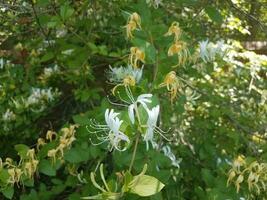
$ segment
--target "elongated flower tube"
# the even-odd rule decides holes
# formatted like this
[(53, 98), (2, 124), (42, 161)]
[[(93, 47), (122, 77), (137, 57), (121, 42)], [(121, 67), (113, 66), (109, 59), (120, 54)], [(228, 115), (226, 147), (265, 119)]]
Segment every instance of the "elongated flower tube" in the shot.
[[(118, 118), (119, 113), (115, 113), (113, 109), (106, 109), (105, 114), (105, 120), (106, 124), (102, 125), (92, 121), (90, 125), (91, 128), (96, 129), (93, 132), (88, 129), (89, 132), (94, 133), (96, 134), (101, 132), (107, 134), (103, 136), (97, 136), (97, 137), (101, 142), (97, 144), (101, 144), (105, 142), (109, 142), (110, 144), (109, 146), (110, 150), (114, 149), (114, 148), (119, 151), (125, 151), (127, 147), (130, 142), (130, 141), (127, 135), (120, 131), (120, 128), (123, 122), (123, 121)], [(127, 143), (126, 144), (122, 149), (121, 145), (122, 147), (121, 142)]]

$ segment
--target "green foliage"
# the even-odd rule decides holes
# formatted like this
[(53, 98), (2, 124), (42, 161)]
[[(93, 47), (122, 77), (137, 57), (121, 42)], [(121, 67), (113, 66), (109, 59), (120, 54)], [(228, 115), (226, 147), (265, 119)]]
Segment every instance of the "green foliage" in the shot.
[[(266, 199), (267, 167), (266, 123), (267, 119), (267, 57), (244, 49), (237, 40), (245, 40), (249, 31), (253, 40), (266, 40), (266, 31), (254, 32), (257, 23), (262, 30), (266, 30), (263, 24), (267, 20), (265, 9), (259, 2), (229, 1), (162, 0), (132, 1), (128, 0), (118, 1), (95, 0), (91, 1), (46, 0), (20, 1), (0, 3), (0, 36), (0, 137), (1, 155), (0, 166), (0, 199), (42, 200), (63, 199), (125, 199), (129, 200), (140, 199), (162, 200), (169, 199)], [(143, 102), (138, 99), (144, 94), (148, 94)], [(110, 114), (107, 121), (105, 113)]]

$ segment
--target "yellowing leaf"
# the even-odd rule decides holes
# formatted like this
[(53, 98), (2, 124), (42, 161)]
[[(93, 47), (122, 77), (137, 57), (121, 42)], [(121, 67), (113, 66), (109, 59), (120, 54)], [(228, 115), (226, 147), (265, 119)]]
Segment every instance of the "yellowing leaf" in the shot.
[(157, 179), (151, 176), (145, 175), (137, 175), (139, 176), (135, 176), (133, 180), (129, 185), (129, 192), (132, 193), (136, 194), (140, 196), (150, 196), (160, 192), (165, 185), (162, 183)]

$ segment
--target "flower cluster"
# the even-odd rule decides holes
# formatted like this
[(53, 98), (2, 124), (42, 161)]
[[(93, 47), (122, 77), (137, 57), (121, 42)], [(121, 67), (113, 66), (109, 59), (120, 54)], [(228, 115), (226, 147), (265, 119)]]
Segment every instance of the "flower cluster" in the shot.
[(183, 41), (180, 40), (180, 38), (182, 34), (182, 32), (179, 26), (179, 23), (177, 22), (173, 22), (169, 28), (167, 34), (166, 32), (165, 36), (170, 36), (174, 35), (174, 41), (171, 45), (168, 50), (168, 56), (178, 55), (178, 64), (173, 67), (175, 67), (179, 65), (184, 65), (186, 61), (189, 57), (190, 55), (189, 51), (187, 47), (187, 43)]
[[(48, 157), (52, 159), (53, 163), (55, 163), (57, 159), (62, 160), (64, 156), (64, 150), (69, 149), (74, 141), (76, 140), (75, 135), (75, 128), (78, 126), (73, 125), (68, 128), (62, 128), (61, 130), (62, 134), (63, 135), (59, 136), (59, 143), (57, 147), (49, 150), (47, 154)], [(49, 131), (48, 131), (46, 137), (49, 141), (51, 141), (58, 138), (56, 137), (58, 136), (55, 132)], [(44, 140), (38, 140), (38, 146), (43, 145), (44, 145)]]
[[(145, 141), (148, 149), (149, 147), (149, 142), (154, 143), (154, 132), (161, 134), (163, 136), (163, 132), (157, 125), (158, 118), (159, 114), (159, 105), (155, 106), (151, 110), (148, 105), (152, 102), (152, 94), (141, 94), (135, 99), (129, 87), (125, 87), (126, 93), (128, 97), (128, 100), (124, 99), (120, 97), (121, 101), (125, 104), (120, 104), (114, 103), (112, 104), (126, 106), (128, 107), (128, 116), (130, 121), (132, 125), (136, 125), (136, 117), (137, 119), (138, 125), (141, 131), (144, 127), (146, 131), (142, 131), (143, 140)], [(89, 132), (95, 134), (97, 138), (101, 142), (94, 144), (96, 145), (101, 144), (105, 142), (109, 142), (109, 150), (115, 149), (121, 151), (125, 151), (130, 143), (130, 139), (125, 132), (121, 131), (121, 126), (125, 122), (118, 117), (120, 114), (116, 112), (112, 109), (106, 109), (105, 114), (105, 120), (106, 124), (100, 124), (92, 120), (90, 125), (87, 128)], [(141, 123), (141, 117), (139, 113), (139, 106), (142, 106), (146, 112), (147, 116), (147, 121), (145, 125)], [(93, 131), (89, 129), (95, 129)], [(103, 133), (100, 135), (98, 134)]]
[(215, 43), (209, 42), (209, 40), (205, 40), (207, 41), (203, 41), (199, 42), (199, 55), (202, 60), (206, 63), (209, 62), (213, 62), (215, 60), (216, 56), (223, 57), (226, 53), (226, 49), (223, 41), (219, 41)]
[(229, 170), (228, 175), (227, 185), (229, 185), (233, 181), (236, 187), (236, 191), (239, 192), (240, 188), (240, 184), (245, 182), (246, 181), (249, 191), (258, 193), (259, 195), (261, 192), (266, 190), (267, 176), (267, 164), (265, 163), (260, 163), (256, 161), (252, 162), (253, 163), (248, 164), (244, 158), (244, 156), (237, 156), (239, 157), (235, 159), (232, 164), (232, 168)]
[[(18, 163), (7, 157), (4, 162), (0, 157), (0, 172), (6, 173), (5, 177), (1, 180), (7, 183), (6, 184), (14, 185), (15, 184), (20, 185), (18, 184), (23, 184), (25, 180), (34, 178), (34, 176), (37, 172), (40, 160), (36, 153), (37, 148), (37, 153), (40, 149), (40, 146), (44, 146), (46, 143), (43, 138), (39, 138), (35, 150), (35, 148), (30, 148), (25, 145), (20, 145), (18, 148), (18, 155), (21, 157)], [(75, 131), (75, 125), (74, 125), (67, 128), (60, 129), (63, 134), (59, 137), (59, 145), (56, 150), (52, 149), (48, 151), (47, 156), (52, 158), (54, 163), (58, 158), (62, 159), (64, 154), (64, 150), (69, 149), (72, 143), (75, 139), (74, 135)], [(57, 134), (51, 131), (47, 131), (46, 140), (50, 142), (53, 140), (57, 139)], [(53, 154), (54, 151), (59, 153), (57, 154)]]
[[(60, 95), (60, 93), (57, 89), (54, 91), (52, 91), (52, 88), (44, 89), (36, 88), (32, 88), (30, 96), (28, 96), (28, 98), (24, 99), (26, 98), (21, 97), (21, 99), (19, 100), (12, 99), (13, 103), (17, 109), (26, 108), (30, 108), (34, 111), (36, 112), (40, 112), (44, 110), (46, 106), (47, 103), (52, 102)], [(35, 109), (36, 105), (39, 109), (37, 110)]]

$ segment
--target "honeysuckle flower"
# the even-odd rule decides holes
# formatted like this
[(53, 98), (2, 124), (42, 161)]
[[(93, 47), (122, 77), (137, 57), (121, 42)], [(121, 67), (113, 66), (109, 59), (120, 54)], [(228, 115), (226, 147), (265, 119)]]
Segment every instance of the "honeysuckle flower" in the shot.
[(154, 135), (154, 131), (156, 127), (156, 125), (158, 118), (159, 114), (159, 110), (160, 108), (158, 104), (157, 106), (152, 108), (151, 110), (147, 109), (148, 117), (147, 124), (147, 128), (146, 132), (144, 136), (144, 141), (146, 142), (147, 150), (149, 149), (149, 142), (153, 143)]
[[(106, 109), (105, 114), (105, 120), (106, 124), (105, 125), (101, 125), (96, 123), (92, 121), (91, 125), (90, 123), (91, 128), (96, 129), (93, 132), (88, 129), (89, 132), (94, 133), (96, 134), (100, 132), (103, 132), (107, 135), (101, 136), (96, 135), (99, 140), (101, 140), (100, 144), (104, 143), (109, 141), (109, 146), (110, 150), (114, 149), (115, 148), (117, 150), (122, 151), (126, 150), (127, 146), (130, 142), (130, 141), (127, 135), (120, 131), (120, 128), (123, 122), (123, 121), (118, 118), (119, 113), (115, 113), (113, 109)], [(121, 142), (122, 142), (126, 143), (125, 147), (121, 149)]]
[(162, 0), (146, 0), (146, 2), (149, 6), (153, 6), (156, 10), (159, 6), (159, 5), (163, 5)]
[(152, 145), (153, 148), (154, 144), (154, 132), (159, 134), (165, 139), (169, 141), (169, 140), (162, 134), (167, 133), (162, 130), (155, 124), (157, 124), (160, 108), (160, 107), (161, 106), (157, 105), (150, 110), (150, 109), (147, 109), (147, 111), (148, 117), (146, 126), (147, 128), (145, 133), (143, 137), (143, 138), (146, 143), (146, 147), (148, 151), (149, 147), (149, 141)]
[(172, 151), (171, 150), (170, 146), (166, 145), (167, 146), (162, 147), (162, 152), (163, 150), (164, 155), (170, 159), (172, 163), (172, 165), (178, 168), (180, 167), (179, 162), (180, 164), (180, 161), (176, 159), (176, 158)]
[(127, 25), (125, 25), (126, 30), (127, 38), (132, 39), (133, 37), (133, 36), (132, 32), (138, 28), (139, 29), (141, 29), (141, 18), (138, 14), (138, 13), (135, 12), (131, 14), (128, 19)]
[(7, 111), (2, 115), (2, 120), (7, 122), (12, 121), (16, 119), (16, 114), (15, 116), (14, 112), (9, 109), (5, 110)]
[(240, 172), (240, 167), (245, 165), (246, 163), (244, 159), (244, 156), (242, 155), (240, 155), (234, 160), (233, 165), (233, 169), (234, 169), (238, 172)]
[(169, 28), (167, 34), (166, 32), (165, 36), (170, 36), (174, 34), (174, 41), (177, 42), (180, 38), (182, 32), (179, 26), (179, 23), (177, 22), (173, 22)]
[(130, 66), (131, 64), (134, 68), (138, 68), (138, 61), (142, 61), (140, 62), (145, 63), (145, 54), (142, 50), (137, 47), (131, 47), (130, 50), (129, 60)]
[(42, 138), (38, 138), (37, 142), (37, 146), (36, 144), (37, 148), (38, 152), (40, 150), (40, 146), (42, 146), (46, 144), (44, 139)]
[(21, 176), (23, 173), (21, 169), (16, 167), (12, 168), (11, 168), (7, 170), (9, 177), (8, 181), (6, 182), (9, 184), (14, 185), (16, 183), (18, 184), (21, 178)]
[(148, 110), (148, 108), (147, 103), (151, 103), (152, 102), (150, 98), (152, 97), (152, 94), (141, 94), (143, 95), (139, 95), (135, 101), (132, 95), (130, 99), (131, 101), (131, 103), (128, 108), (128, 114), (130, 119), (133, 125), (135, 123), (135, 119), (134, 110), (137, 109), (138, 103), (139, 103), (146, 109), (144, 110)]
[(141, 68), (135, 68), (131, 66), (133, 65), (129, 65), (126, 67), (122, 67), (124, 66), (118, 67), (114, 67), (113, 69), (110, 65), (110, 70), (107, 75), (110, 82), (115, 83), (121, 83), (125, 81), (128, 77), (132, 77), (133, 78), (135, 83), (139, 83), (141, 79), (143, 72), (143, 67)]
[(178, 64), (173, 67), (175, 67), (179, 65), (183, 65), (190, 56), (190, 55), (189, 51), (187, 47), (187, 43), (182, 41), (175, 41), (175, 43), (174, 43), (169, 47), (168, 52), (168, 56), (170, 56), (177, 55), (178, 57)]
[(225, 54), (227, 50), (227, 49), (224, 48), (224, 42), (222, 41), (218, 41), (218, 42), (214, 44), (214, 43), (209, 42), (208, 38), (207, 40), (199, 42), (199, 54), (201, 58), (205, 63), (214, 61), (216, 56), (219, 55), (217, 56), (223, 57)]
[(46, 140), (49, 140), (50, 142), (57, 137), (57, 133), (53, 131), (49, 130), (48, 132), (47, 130), (46, 136)]
[(176, 72), (174, 71), (172, 71), (168, 73), (165, 77), (164, 82), (159, 85), (161, 87), (162, 87), (166, 86), (168, 91), (170, 92), (170, 99), (172, 103), (173, 101), (177, 96), (178, 91), (180, 87), (180, 83), (177, 76), (176, 77)]

